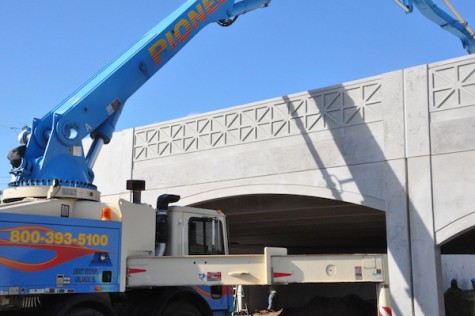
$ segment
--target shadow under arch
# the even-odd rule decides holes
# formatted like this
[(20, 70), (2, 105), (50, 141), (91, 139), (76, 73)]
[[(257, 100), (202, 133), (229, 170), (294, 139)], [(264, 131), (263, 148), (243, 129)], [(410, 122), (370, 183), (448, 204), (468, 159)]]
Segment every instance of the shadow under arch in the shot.
[[(248, 195), (281, 194), (299, 196), (306, 196), (334, 200), (368, 207), (376, 210), (385, 211), (385, 201), (378, 198), (363, 195), (353, 192), (340, 191), (326, 187), (322, 187), (294, 184), (245, 184), (247, 185), (233, 186), (220, 188), (198, 193), (191, 195), (182, 197), (180, 203), (184, 205), (194, 206), (203, 204), (214, 200), (218, 200), (236, 196)], [(336, 195), (340, 198), (335, 199)]]
[(299, 185), (284, 185), (263, 184), (259, 185), (234, 186), (205, 192), (185, 197), (180, 203), (210, 209), (222, 209), (227, 216), (229, 226), (231, 253), (262, 253), (264, 247), (268, 246), (288, 248), (289, 253), (300, 254), (320, 253), (324, 254), (335, 253), (384, 253), (386, 249), (386, 224), (385, 212), (380, 209), (384, 206), (383, 201), (371, 197), (367, 198), (348, 192), (337, 192), (343, 200), (334, 200), (334, 190), (316, 187)]

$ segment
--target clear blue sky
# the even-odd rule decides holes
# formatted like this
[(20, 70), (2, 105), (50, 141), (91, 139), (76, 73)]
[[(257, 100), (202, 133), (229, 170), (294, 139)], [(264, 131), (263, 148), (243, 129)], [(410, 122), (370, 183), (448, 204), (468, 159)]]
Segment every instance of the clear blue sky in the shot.
[[(227, 29), (212, 24), (206, 28), (129, 100), (118, 124), (118, 130), (179, 118), (194, 113), (200, 113), (327, 86), (418, 65), (466, 55), (458, 39), (426, 19), (418, 11), (408, 16), (391, 0), (350, 1), (346, 0), (273, 0), (268, 8), (248, 13)], [(8, 182), (9, 163), (5, 157), (9, 150), (17, 145), (16, 132), (10, 128), (31, 124), (32, 118), (40, 118), (154, 25), (182, 4), (185, 0), (103, 0), (99, 1), (87, 0), (2, 0), (0, 4), (0, 97), (0, 132), (0, 189)], [(451, 0), (471, 26), (475, 29), (475, 0)], [(442, 0), (433, 1), (445, 9)]]

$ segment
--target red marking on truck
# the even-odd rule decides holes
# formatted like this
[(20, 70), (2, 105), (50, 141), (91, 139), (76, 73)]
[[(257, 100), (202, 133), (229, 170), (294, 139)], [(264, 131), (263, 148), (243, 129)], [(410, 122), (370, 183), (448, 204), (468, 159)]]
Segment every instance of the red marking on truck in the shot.
[[(33, 272), (42, 271), (76, 259), (81, 257), (99, 252), (105, 252), (102, 250), (91, 248), (76, 244), (58, 244), (36, 243), (26, 243), (14, 242), (0, 237), (0, 247), (7, 247), (26, 248), (49, 251), (53, 252), (54, 254), (51, 258), (39, 263), (31, 263), (14, 260), (0, 255), (0, 264), (15, 270), (26, 272)], [(40, 226), (18, 226), (0, 230), (0, 232), (9, 232), (17, 230), (24, 231), (31, 230), (45, 232), (54, 232), (54, 230)]]
[(42, 271), (87, 255), (93, 254), (97, 252), (104, 252), (104, 251), (77, 245), (60, 245), (38, 244), (29, 244), (13, 243), (3, 239), (0, 239), (0, 246), (4, 246), (26, 248), (45, 250), (53, 251), (56, 254), (50, 259), (40, 263), (30, 263), (14, 260), (0, 256), (0, 264), (16, 270), (27, 272), (33, 272)]
[[(27, 226), (23, 225), (21, 226), (17, 226), (1, 229), (0, 228), (0, 232), (10, 232), (14, 230), (34, 230), (43, 232), (54, 231), (51, 229), (46, 227), (40, 226)], [(1, 237), (0, 240), (2, 240)]]
[(147, 271), (146, 269), (130, 268), (128, 268), (128, 274), (143, 273)]
[(197, 286), (192, 286), (193, 289), (200, 294), (205, 297), (211, 298), (211, 294), (208, 292)]
[(207, 281), (221, 281), (222, 278), (221, 273), (222, 272), (208, 272), (207, 275)]
[(292, 275), (291, 273), (287, 273), (275, 272), (273, 276), (274, 278), (287, 277)]

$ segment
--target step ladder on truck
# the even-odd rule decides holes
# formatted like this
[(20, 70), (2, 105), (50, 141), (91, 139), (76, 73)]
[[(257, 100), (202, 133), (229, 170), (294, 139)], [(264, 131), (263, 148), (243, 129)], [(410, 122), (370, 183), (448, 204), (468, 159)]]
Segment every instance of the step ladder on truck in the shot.
[(242, 285), (235, 285), (233, 291), (234, 289), (234, 310), (232, 314), (232, 316), (242, 316), (240, 315), (248, 316), (249, 314), (247, 303), (246, 304), (245, 299), (244, 290)]

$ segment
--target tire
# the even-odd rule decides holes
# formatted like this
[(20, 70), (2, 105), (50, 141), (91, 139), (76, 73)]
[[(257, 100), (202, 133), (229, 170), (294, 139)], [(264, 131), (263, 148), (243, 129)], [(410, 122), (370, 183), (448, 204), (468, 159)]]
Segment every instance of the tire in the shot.
[(202, 316), (202, 315), (198, 309), (194, 306), (187, 302), (183, 301), (173, 301), (175, 302), (170, 302), (161, 315), (162, 316)]
[(72, 295), (67, 297), (61, 297), (61, 299), (50, 301), (52, 310), (45, 315), (52, 316), (113, 316), (117, 315), (110, 303), (101, 297), (89, 294), (80, 294), (76, 295)]
[(105, 314), (100, 311), (93, 308), (87, 307), (77, 307), (67, 312), (65, 316), (105, 316)]

